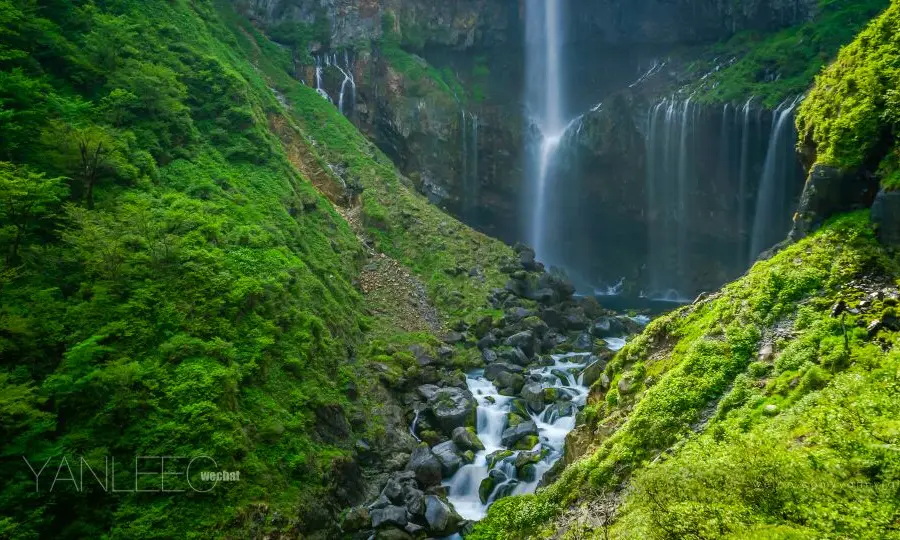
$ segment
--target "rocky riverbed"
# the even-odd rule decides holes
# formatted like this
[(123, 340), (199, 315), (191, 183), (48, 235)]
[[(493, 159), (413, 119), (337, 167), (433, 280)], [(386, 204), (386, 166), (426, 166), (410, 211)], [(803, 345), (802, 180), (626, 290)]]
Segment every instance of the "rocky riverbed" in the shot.
[[(373, 502), (347, 511), (342, 525), (344, 532), (358, 538), (409, 538), (449, 536), (466, 530), (472, 522), (481, 518), (492, 503), (505, 496), (535, 491), (547, 471), (563, 456), (566, 435), (575, 427), (578, 412), (586, 405), (589, 387), (599, 379), (609, 359), (624, 345), (627, 338), (640, 331), (647, 318), (625, 316), (602, 308), (593, 298), (576, 297), (572, 283), (558, 270), (547, 271), (528, 247), (518, 245), (515, 259), (508, 260), (502, 269), (510, 276), (505, 288), (492, 290), (489, 303), (502, 316), (486, 315), (470, 324), (459, 320), (444, 337), (435, 359), (418, 346), (409, 348), (422, 370), (394, 383), (408, 407), (409, 432), (420, 442), (409, 455), (396, 456), (396, 467)], [(459, 369), (458, 356), (480, 357), (466, 372)]]

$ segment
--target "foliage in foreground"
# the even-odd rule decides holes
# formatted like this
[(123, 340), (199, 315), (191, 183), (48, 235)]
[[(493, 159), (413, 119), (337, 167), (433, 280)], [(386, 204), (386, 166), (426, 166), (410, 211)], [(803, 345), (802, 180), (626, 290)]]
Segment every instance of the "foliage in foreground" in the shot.
[[(896, 263), (886, 258), (868, 226), (866, 212), (841, 217), (811, 237), (760, 263), (714, 298), (656, 320), (606, 367), (612, 390), (596, 387), (584, 420), (597, 431), (594, 453), (568, 468), (557, 482), (535, 496), (498, 501), (473, 535), (478, 539), (536, 536), (554, 531), (553, 522), (571, 508), (617, 493), (622, 482), (632, 482), (617, 522), (610, 529), (595, 525), (587, 531), (570, 528), (571, 537), (675, 538), (848, 537), (884, 538), (894, 534), (900, 510), (896, 491), (900, 481), (897, 416), (900, 390), (895, 332), (883, 332), (877, 342), (869, 339), (864, 327), (870, 320), (892, 314), (892, 301), (877, 301), (864, 313), (831, 318), (831, 308), (839, 298), (854, 306), (866, 293), (850, 284), (868, 282), (897, 285)], [(774, 343), (775, 359), (754, 360), (765, 343)], [(632, 384), (619, 386), (623, 377)]]
[[(379, 246), (417, 271), (445, 316), (476, 312), (500, 278), (491, 261), (506, 254), (505, 248), (440, 213), (406, 188), (390, 163), (368, 143), (334, 107), (287, 75), (293, 71), (289, 56), (235, 15), (229, 2), (206, 0), (0, 1), (0, 296), (0, 516), (0, 537), (145, 538), (245, 536), (262, 531), (312, 531), (325, 529), (358, 478), (348, 466), (355, 439), (385, 436), (361, 364), (372, 347), (359, 347), (372, 323), (354, 283), (365, 255), (355, 233), (316, 189), (340, 182), (364, 186), (364, 217)], [(241, 472), (241, 482), (219, 484), (211, 493), (106, 493), (86, 472), (84, 492), (68, 481), (49, 488), (61, 456), (67, 457), (77, 479), (81, 456), (96, 469), (108, 458), (117, 460), (116, 489), (135, 486), (135, 456), (213, 456), (220, 469)], [(38, 493), (22, 455), (38, 468), (51, 457)], [(482, 281), (456, 271), (460, 264), (484, 266)], [(159, 489), (159, 475), (138, 479), (142, 488)], [(377, 320), (379, 336), (392, 336), (391, 321)]]
[(834, 63), (821, 73), (808, 97), (800, 107), (797, 122), (801, 135), (814, 144), (818, 162), (828, 165), (852, 169), (863, 167), (871, 171), (878, 169), (885, 186), (893, 188), (900, 186), (900, 147), (896, 144), (900, 132), (900, 23), (900, 3), (894, 1), (885, 13), (872, 22), (853, 42), (842, 50)]

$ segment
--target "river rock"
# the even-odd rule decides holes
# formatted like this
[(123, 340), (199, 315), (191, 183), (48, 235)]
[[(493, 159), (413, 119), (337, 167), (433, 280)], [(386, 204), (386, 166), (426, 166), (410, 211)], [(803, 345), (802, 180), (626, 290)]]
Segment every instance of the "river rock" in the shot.
[(531, 249), (525, 249), (519, 253), (519, 261), (522, 267), (523, 268), (528, 271), (534, 271), (538, 269), (538, 267), (535, 258), (535, 252)]
[(583, 310), (580, 308), (574, 308), (565, 314), (565, 327), (570, 330), (577, 330), (575, 331), (585, 330), (588, 326), (588, 321), (584, 314)]
[(511, 447), (513, 446), (522, 439), (529, 436), (535, 436), (538, 434), (536, 424), (532, 421), (526, 421), (528, 422), (523, 422), (514, 427), (509, 428), (504, 431), (501, 438), (501, 444), (506, 447)]
[(507, 346), (520, 349), (529, 358), (535, 354), (535, 338), (533, 332), (529, 330), (525, 330), (508, 337), (505, 342)]
[(625, 395), (629, 394), (632, 390), (635, 382), (632, 375), (630, 374), (625, 374), (618, 380), (617, 387), (620, 395)]
[(452, 434), (452, 440), (460, 449), (476, 451), (483, 450), (485, 447), (476, 434), (468, 428), (464, 427), (457, 427)]
[(400, 527), (404, 527), (407, 523), (407, 512), (405, 507), (395, 506), (389, 506), (370, 511), (372, 527), (377, 528), (387, 525), (394, 525)]
[(441, 464), (442, 468), (442, 474), (444, 478), (450, 478), (462, 465), (462, 460), (459, 454), (459, 450), (455, 443), (451, 441), (447, 441), (432, 448), (432, 452)]
[(425, 495), (421, 490), (413, 487), (409, 487), (404, 494), (404, 503), (409, 514), (415, 516), (420, 516), (424, 515), (425, 509), (424, 499)]
[(547, 324), (550, 329), (557, 330), (563, 330), (565, 326), (565, 317), (557, 308), (546, 308), (540, 312), (540, 318)]
[(458, 388), (440, 388), (428, 401), (428, 405), (437, 423), (444, 432), (449, 434), (457, 427), (474, 424), (476, 405), (475, 399), (469, 391)]
[(425, 384), (417, 387), (417, 392), (423, 399), (427, 400), (431, 399), (438, 390), (441, 388), (433, 384)]
[(593, 348), (593, 340), (590, 334), (585, 332), (586, 333), (581, 333), (575, 341), (573, 347), (576, 351), (585, 352), (591, 351)]
[(485, 363), (490, 364), (495, 362), (498, 360), (498, 356), (496, 352), (489, 348), (484, 348), (482, 351), (482, 358)]
[(608, 362), (606, 359), (602, 359), (592, 355), (590, 358), (590, 363), (584, 369), (582, 372), (582, 383), (584, 386), (591, 387), (600, 377)]
[(558, 369), (552, 369), (551, 374), (563, 384), (568, 385), (570, 381), (569, 380), (570, 374), (565, 371)]
[(499, 389), (508, 389), (514, 394), (518, 394), (522, 389), (525, 383), (524, 377), (522, 374), (503, 371), (498, 374), (494, 382)]
[(520, 348), (513, 348), (501, 352), (500, 357), (504, 362), (511, 363), (524, 367), (530, 365), (530, 359)]
[(482, 503), (483, 504), (487, 504), (494, 489), (496, 485), (496, 479), (488, 474), (488, 477), (484, 478), (481, 482), (479, 486), (479, 497)]
[(595, 322), (592, 326), (590, 332), (593, 337), (597, 338), (620, 337), (629, 333), (627, 328), (623, 323), (621, 319), (617, 317), (603, 317)]
[(351, 533), (370, 528), (372, 521), (369, 510), (364, 507), (355, 507), (347, 511), (341, 523), (341, 528), (344, 533)]
[(491, 381), (494, 381), (500, 373), (505, 372), (516, 373), (520, 374), (524, 372), (524, 369), (520, 366), (503, 362), (497, 362), (486, 366), (484, 373), (486, 378)]
[(502, 320), (502, 323), (506, 326), (517, 323), (533, 315), (533, 312), (523, 307), (515, 307), (506, 311)]
[(412, 540), (413, 537), (405, 530), (411, 525), (407, 522), (407, 526), (402, 529), (397, 528), (393, 526), (378, 530), (376, 534), (373, 536), (374, 540)]
[(476, 342), (476, 346), (481, 350), (489, 349), (495, 347), (498, 343), (497, 338), (492, 334), (488, 334)]
[(543, 388), (540, 383), (531, 383), (524, 386), (520, 394), (522, 398), (526, 401), (530, 410), (536, 413), (540, 412), (544, 407)]
[(425, 518), (427, 522), (429, 533), (434, 536), (448, 536), (457, 532), (460, 525), (463, 521), (462, 517), (446, 502), (434, 495), (430, 495), (426, 497), (425, 503), (426, 507)]
[(442, 466), (440, 462), (425, 443), (422, 443), (413, 451), (406, 469), (414, 472), (416, 480), (420, 486), (426, 488), (431, 486), (440, 484), (442, 477)]

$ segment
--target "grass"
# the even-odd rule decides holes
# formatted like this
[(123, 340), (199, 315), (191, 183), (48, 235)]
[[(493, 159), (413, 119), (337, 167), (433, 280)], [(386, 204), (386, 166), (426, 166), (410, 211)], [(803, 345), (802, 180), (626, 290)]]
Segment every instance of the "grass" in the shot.
[[(624, 518), (611, 529), (616, 538), (716, 538), (773, 525), (826, 536), (841, 533), (874, 537), (889, 530), (896, 502), (883, 493), (873, 494), (865, 488), (842, 491), (838, 496), (811, 486), (817, 476), (815, 465), (785, 476), (804, 480), (795, 486), (787, 478), (778, 481), (785, 490), (754, 499), (753, 482), (764, 482), (771, 470), (787, 470), (809, 458), (790, 453), (797, 430), (782, 426), (808, 424), (815, 418), (843, 414), (844, 405), (832, 394), (842, 382), (875, 395), (880, 403), (894, 403), (898, 386), (882, 386), (874, 380), (895, 375), (897, 356), (870, 342), (863, 327), (883, 310), (879, 304), (868, 314), (832, 319), (829, 312), (838, 298), (853, 304), (864, 295), (847, 285), (864, 276), (884, 276), (896, 284), (897, 264), (886, 257), (869, 229), (867, 212), (841, 216), (812, 236), (761, 262), (711, 300), (682, 309), (652, 322), (641, 336), (629, 343), (606, 368), (614, 390), (607, 393), (595, 385), (583, 419), (595, 436), (592, 453), (565, 470), (558, 481), (536, 495), (499, 501), (471, 537), (478, 539), (540, 536), (552, 532), (571, 506), (588, 505), (615, 492), (623, 482), (631, 482), (635, 490), (625, 495)], [(859, 454), (852, 445), (830, 453), (825, 469), (834, 475), (833, 481), (866, 480), (859, 465), (868, 459), (882, 473), (877, 482), (897, 481), (892, 453), (869, 454), (876, 439), (842, 424), (828, 435), (826, 444), (839, 445), (843, 434), (867, 440)], [(774, 340), (778, 356), (773, 366), (754, 361), (762, 343)], [(636, 382), (626, 396), (615, 390), (617, 380), (626, 374)], [(891, 431), (890, 413), (885, 409), (874, 418)], [(866, 511), (877, 508), (880, 521), (865, 521)], [(881, 369), (871, 383), (859, 377), (875, 369)], [(802, 508), (789, 502), (795, 494), (804, 500)], [(709, 416), (699, 435), (694, 433), (705, 414)], [(884, 342), (895, 343), (896, 334), (883, 335)], [(760, 446), (780, 450), (760, 455)], [(835, 510), (850, 507), (842, 516)], [(600, 528), (592, 533), (602, 539)]]
[(743, 32), (708, 50), (708, 60), (695, 63), (690, 69), (696, 80), (709, 72), (708, 77), (695, 84), (693, 90), (698, 90), (699, 100), (716, 103), (745, 101), (749, 96), (757, 96), (766, 107), (773, 108), (783, 101), (804, 93), (824, 66), (831, 62), (841, 47), (851, 42), (859, 31), (874, 17), (891, 3), (887, 0), (820, 0), (817, 13), (811, 21), (770, 34)]

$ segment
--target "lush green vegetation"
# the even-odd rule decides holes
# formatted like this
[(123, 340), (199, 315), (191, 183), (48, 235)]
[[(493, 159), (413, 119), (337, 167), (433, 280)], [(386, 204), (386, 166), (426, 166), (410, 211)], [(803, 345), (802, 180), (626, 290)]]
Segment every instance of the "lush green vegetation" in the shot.
[(700, 99), (718, 102), (742, 102), (752, 96), (759, 97), (764, 105), (773, 108), (786, 99), (795, 97), (805, 92), (821, 69), (833, 60), (840, 47), (851, 42), (856, 35), (872, 18), (889, 5), (890, 0), (819, 0), (818, 12), (811, 21), (770, 34), (743, 32), (723, 43), (705, 50), (704, 54), (708, 59), (694, 64), (690, 69), (697, 76), (710, 74), (696, 85), (700, 92)]
[[(327, 102), (291, 78), (290, 55), (237, 17), (225, 0), (110, 0), (97, 2), (1, 0), (0, 17), (0, 242), (4, 255), (0, 278), (0, 427), (4, 465), (0, 471), (0, 536), (18, 538), (248, 536), (251, 530), (319, 531), (345, 502), (334, 493), (356, 439), (384, 436), (375, 404), (369, 401), (361, 360), (431, 336), (398, 336), (398, 345), (356, 348), (373, 326), (354, 284), (365, 254), (355, 233), (318, 191), (331, 183), (365, 188), (366, 211), (380, 212), (369, 232), (383, 250), (414, 268), (446, 317), (477, 313), (501, 278), (492, 262), (507, 254), (506, 249), (439, 212), (405, 186), (390, 163)], [(96, 468), (108, 457), (133, 465), (135, 456), (191, 456), (211, 455), (221, 469), (241, 471), (241, 482), (220, 484), (210, 493), (105, 493), (98, 485), (80, 492), (69, 482), (49, 488), (59, 456), (67, 456), (76, 479), (81, 455)], [(115, 485), (157, 489), (160, 475), (137, 478), (135, 469), (118, 465)], [(52, 457), (38, 493), (23, 455), (37, 468)], [(378, 320), (378, 335), (391, 336), (390, 321)], [(467, 270), (482, 265), (484, 280), (469, 279)]]
[(843, 49), (835, 62), (818, 77), (815, 85), (800, 109), (797, 122), (802, 135), (815, 144), (818, 162), (848, 168), (864, 167), (873, 171), (878, 169), (886, 186), (896, 188), (900, 182), (900, 150), (896, 144), (900, 129), (900, 94), (897, 89), (900, 82), (900, 4), (893, 2), (890, 8), (867, 27), (854, 42)]
[(409, 82), (404, 95), (412, 97), (423, 97), (427, 95), (435, 88), (449, 97), (457, 101), (465, 99), (466, 94), (460, 83), (450, 70), (440, 71), (434, 67), (422, 58), (404, 49), (404, 44), (409, 43), (403, 38), (416, 26), (403, 26), (402, 33), (394, 13), (387, 11), (383, 14), (382, 27), (383, 35), (378, 43), (379, 51), (383, 59), (387, 61), (388, 65), (402, 75)]
[[(870, 338), (864, 327), (872, 320), (889, 316), (896, 300), (876, 300), (863, 312), (831, 317), (831, 308), (839, 299), (854, 307), (867, 293), (851, 283), (897, 284), (897, 264), (885, 256), (869, 228), (866, 212), (839, 218), (815, 235), (754, 266), (748, 275), (729, 285), (715, 297), (654, 321), (640, 337), (627, 345), (605, 369), (613, 391), (596, 386), (584, 418), (595, 437), (593, 454), (565, 470), (560, 480), (535, 496), (501, 500), (491, 508), (488, 518), (477, 527), (473, 538), (504, 538), (548, 534), (577, 507), (613, 495), (624, 480), (633, 482), (616, 523), (610, 529), (594, 526), (588, 534), (570, 521), (565, 526), (573, 537), (656, 538), (812, 538), (833, 537), (885, 538), (893, 536), (900, 506), (896, 493), (900, 461), (897, 454), (898, 355), (889, 351), (899, 335), (886, 330), (877, 341)], [(756, 357), (765, 344), (773, 345), (773, 357)]]

